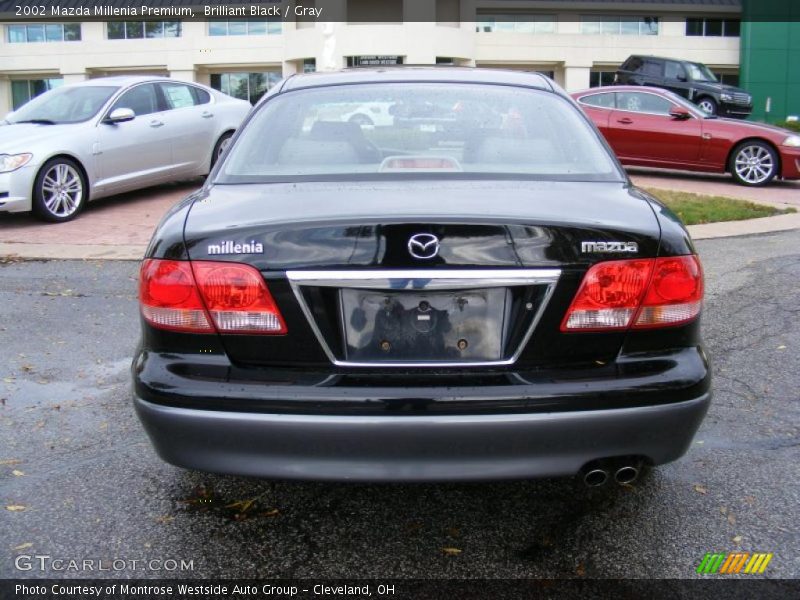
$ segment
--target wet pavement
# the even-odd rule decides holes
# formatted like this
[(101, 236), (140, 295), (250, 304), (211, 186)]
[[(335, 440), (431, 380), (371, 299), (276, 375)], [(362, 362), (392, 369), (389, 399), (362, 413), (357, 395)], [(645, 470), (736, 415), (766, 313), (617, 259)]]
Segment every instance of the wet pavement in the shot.
[[(706, 268), (708, 293), (703, 324), (707, 348), (715, 370), (716, 398), (688, 454), (681, 461), (660, 467), (636, 485), (590, 492), (570, 479), (477, 484), (369, 485), (275, 482), (189, 472), (164, 464), (154, 453), (132, 410), (128, 367), (138, 334), (134, 262), (50, 261), (0, 264), (0, 470), (0, 577), (494, 577), (692, 577), (705, 552), (774, 552), (766, 577), (800, 578), (800, 485), (796, 476), (800, 453), (800, 322), (796, 300), (800, 278), (800, 231), (753, 237), (702, 241), (697, 244)], [(122, 570), (100, 573), (18, 569), (33, 554), (63, 559), (124, 560)], [(168, 560), (185, 561), (186, 571), (167, 570)]]

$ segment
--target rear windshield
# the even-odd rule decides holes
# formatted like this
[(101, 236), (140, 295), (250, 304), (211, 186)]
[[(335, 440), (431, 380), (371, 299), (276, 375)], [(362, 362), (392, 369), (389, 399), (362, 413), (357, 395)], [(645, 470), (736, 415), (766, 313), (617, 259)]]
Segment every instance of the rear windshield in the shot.
[(501, 177), (572, 180), (622, 180), (622, 176), (595, 132), (570, 102), (550, 92), (496, 85), (417, 83), (391, 83), (335, 86), (294, 91), (276, 96), (265, 104), (248, 123), (218, 173), (216, 183), (235, 183), (327, 179), (377, 179), (424, 174), (445, 177)]

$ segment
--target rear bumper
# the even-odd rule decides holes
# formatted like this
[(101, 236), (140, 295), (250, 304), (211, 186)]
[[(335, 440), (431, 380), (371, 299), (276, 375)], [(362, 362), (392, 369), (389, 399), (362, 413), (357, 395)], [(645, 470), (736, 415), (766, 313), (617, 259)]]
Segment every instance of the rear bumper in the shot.
[(366, 416), (252, 413), (194, 409), (159, 405), (136, 397), (135, 408), (159, 455), (167, 462), (189, 469), (269, 478), (359, 481), (402, 481), (497, 480), (572, 475), (590, 460), (615, 456), (639, 456), (656, 465), (676, 460), (685, 453), (710, 404), (710, 391), (694, 399), (663, 405), (601, 410), (501, 415)]

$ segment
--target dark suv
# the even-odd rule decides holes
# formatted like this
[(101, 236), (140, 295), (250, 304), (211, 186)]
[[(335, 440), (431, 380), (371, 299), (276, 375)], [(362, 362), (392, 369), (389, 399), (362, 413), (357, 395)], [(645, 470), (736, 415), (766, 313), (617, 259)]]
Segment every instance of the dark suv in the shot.
[(670, 90), (693, 102), (706, 112), (713, 115), (728, 116), (744, 119), (752, 113), (752, 96), (747, 92), (739, 88), (721, 83), (705, 64), (700, 63), (660, 57), (633, 55), (628, 58), (617, 71), (616, 84), (625, 85), (642, 85), (659, 87)]

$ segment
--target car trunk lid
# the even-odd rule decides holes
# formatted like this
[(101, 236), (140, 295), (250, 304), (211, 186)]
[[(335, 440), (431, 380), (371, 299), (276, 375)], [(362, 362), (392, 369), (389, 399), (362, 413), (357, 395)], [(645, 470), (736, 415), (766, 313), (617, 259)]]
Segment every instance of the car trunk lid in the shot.
[[(190, 259), (244, 262), (261, 270), (290, 330), (287, 336), (223, 335), (226, 350), (234, 361), (249, 364), (337, 363), (342, 366), (499, 366), (579, 360), (606, 360), (618, 353), (623, 333), (562, 334), (557, 327), (586, 270), (599, 260), (658, 256), (660, 230), (651, 206), (624, 183), (525, 181), (419, 181), (367, 183), (320, 183), (212, 186), (192, 207), (184, 231)], [(439, 241), (435, 257), (414, 257), (408, 242), (421, 233)], [(449, 332), (436, 337), (423, 330), (436, 319)], [(496, 280), (510, 271), (519, 281)], [(463, 282), (477, 272), (484, 280)], [(345, 275), (358, 280), (337, 282)], [(402, 343), (413, 332), (411, 343)]]

